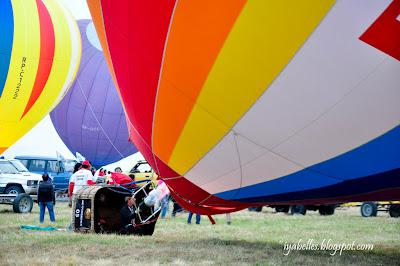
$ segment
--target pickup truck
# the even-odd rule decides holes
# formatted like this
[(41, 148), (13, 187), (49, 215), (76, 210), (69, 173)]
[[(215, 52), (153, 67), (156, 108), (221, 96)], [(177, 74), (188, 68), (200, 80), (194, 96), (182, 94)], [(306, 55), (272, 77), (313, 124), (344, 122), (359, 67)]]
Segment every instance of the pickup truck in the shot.
[(42, 180), (41, 175), (29, 172), (27, 168), (17, 160), (0, 159), (0, 194), (16, 194), (25, 193), (29, 195), (36, 195), (37, 193), (38, 182)]
[(4, 204), (13, 205), (14, 212), (19, 213), (26, 213), (31, 211), (33, 207), (33, 198), (36, 198), (38, 185), (39, 181), (42, 180), (41, 175), (29, 172), (23, 164), (19, 161), (14, 159), (15, 160), (0, 159), (0, 204)]

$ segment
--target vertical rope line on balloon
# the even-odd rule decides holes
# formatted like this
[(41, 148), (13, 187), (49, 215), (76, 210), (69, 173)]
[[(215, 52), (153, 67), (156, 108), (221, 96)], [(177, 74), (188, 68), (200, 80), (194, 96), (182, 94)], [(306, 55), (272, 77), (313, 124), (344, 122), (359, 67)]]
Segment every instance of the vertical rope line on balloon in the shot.
[[(367, 79), (374, 73), (375, 73), (384, 62), (388, 60), (388, 57), (383, 59), (380, 63), (367, 74), (359, 82), (349, 89), (349, 91), (343, 95), (340, 99), (329, 108), (322, 113), (315, 119), (303, 127), (287, 138), (283, 141), (282, 141), (270, 148), (258, 143), (258, 142), (236, 131), (237, 136), (239, 136), (247, 140), (257, 146), (262, 148), (267, 151), (252, 159), (244, 164), (247, 165), (260, 158), (267, 154), (268, 152), (276, 156), (294, 164), (299, 167), (303, 170), (306, 169), (313, 172), (338, 180), (343, 181), (343, 179), (323, 173), (315, 169), (311, 168), (313, 166), (306, 166), (291, 159), (281, 154), (273, 151), (282, 144), (286, 142), (290, 139), (295, 136), (303, 130), (315, 123), (321, 118), (331, 111), (341, 102), (356, 89)], [(224, 173), (213, 180), (215, 180), (221, 177), (233, 172), (237, 169)], [(210, 182), (204, 183), (206, 184)]]
[(103, 133), (106, 137), (107, 139), (110, 143), (120, 155), (122, 157), (124, 156), (121, 153), (113, 143), (109, 137), (106, 133), (104, 129), (101, 125), (94, 113), (92, 107), (88, 101), (87, 97), (83, 91), (83, 90), (80, 84), (79, 79), (77, 81), (78, 87), (79, 87), (81, 91), (84, 96), (84, 98), (91, 112), (99, 126)]
[[(86, 104), (84, 107), (82, 118), (81, 127), (80, 134), (81, 132), (81, 147), (83, 147), (86, 145), (83, 145), (83, 135), (82, 126), (84, 123), (85, 115), (88, 104), (89, 106), (88, 102), (87, 97), (90, 97), (90, 92), (92, 89), (94, 82), (94, 81), (97, 77), (97, 74), (100, 67), (100, 64), (97, 64), (96, 74), (91, 82), (91, 84), (87, 93), (88, 95), (84, 94), (86, 93), (81, 87), (81, 92), (82, 94), (85, 98)], [(92, 57), (91, 57), (89, 61), (94, 61), (92, 60), (96, 59), (96, 54)], [(87, 65), (92, 65), (88, 63)], [(91, 115), (95, 116), (94, 114)], [(83, 71), (82, 72), (83, 74)], [(80, 87), (80, 84), (79, 85)]]
[[(94, 161), (97, 161), (97, 155), (99, 148), (100, 134), (97, 134), (95, 149), (94, 157)], [(106, 88), (106, 94), (104, 98), (104, 103), (103, 101), (102, 107), (103, 109), (101, 113), (100, 122), (104, 121), (103, 120), (103, 116), (105, 109), (105, 104), (107, 100), (108, 92), (108, 85)], [(104, 157), (104, 160), (107, 160), (107, 157)]]
[[(115, 146), (111, 141), (109, 137), (105, 132), (103, 128), (100, 124), (96, 117), (95, 117), (100, 127), (107, 139), (114, 148), (120, 154), (121, 158), (125, 158), (122, 154)], [(118, 80), (117, 79), (115, 75), (114, 67), (112, 61), (111, 61), (109, 65), (110, 75), (114, 73), (116, 89), (119, 90)], [(106, 45), (104, 48), (103, 43), (100, 42), (103, 50), (103, 56), (105, 56), (107, 50), (110, 56), (110, 52), (109, 47), (107, 36), (103, 36), (105, 37), (104, 39), (106, 43)], [(101, 22), (102, 26), (105, 31), (105, 24), (103, 10), (103, 5), (101, 0), (99, 3), (100, 4)], [(120, 93), (118, 92), (121, 104), (124, 112), (125, 112), (125, 108)], [(99, 36), (98, 29), (96, 29), (97, 36)], [(90, 105), (89, 105), (91, 109), (91, 110), (93, 114), (93, 111)], [(112, 76), (111, 79), (113, 79)], [(125, 119), (128, 120), (130, 119)]]
[[(103, 111), (101, 114), (100, 121), (103, 122), (104, 113), (106, 104), (107, 102), (109, 89), (112, 78), (110, 77), (108, 84), (106, 88), (106, 93), (104, 99), (104, 101), (102, 105)], [(96, 150), (95, 155), (97, 155), (97, 153), (99, 146), (99, 141), (100, 137), (98, 133), (96, 144)], [(105, 156), (103, 161), (108, 161), (107, 158), (109, 154), (110, 152), (107, 155), (107, 156)], [(96, 156), (94, 161), (97, 161), (96, 158), (97, 160)], [(105, 63), (104, 60), (101, 64)], [(106, 64), (106, 69), (108, 69), (107, 65)]]
[[(89, 91), (87, 92), (87, 96), (84, 97), (91, 98), (91, 93), (93, 90), (94, 85), (97, 78), (99, 74), (102, 63), (101, 65), (101, 61), (103, 54), (101, 53), (97, 53), (91, 58), (96, 58), (98, 54), (99, 56), (100, 54), (100, 60), (98, 64), (97, 63), (97, 67), (94, 78), (92, 79)], [(96, 151), (94, 154), (94, 158), (90, 158), (95, 161), (96, 161), (97, 148), (97, 144), (96, 147)], [(95, 117), (97, 121), (98, 119), (95, 113), (93, 111), (92, 113), (93, 117)], [(97, 139), (99, 139), (99, 135), (101, 134), (97, 134)], [(88, 106), (88, 102), (87, 100), (87, 104)], [(85, 106), (85, 110), (86, 112), (86, 108)], [(82, 122), (84, 118), (85, 117), (83, 117)]]
[[(121, 113), (119, 116), (118, 124), (117, 125), (119, 129), (122, 121), (123, 124), (125, 122), (123, 121), (122, 120), (123, 116), (124, 118), (124, 113)], [(115, 134), (115, 135), (113, 143), (117, 140), (118, 134)], [(112, 150), (112, 148), (110, 148), (108, 153), (106, 157), (107, 158), (110, 154)], [(121, 156), (121, 159), (125, 157)], [(122, 154), (119, 151), (120, 155)]]
[(243, 172), (241, 158), (240, 154), (239, 147), (237, 140), (237, 134), (236, 132), (232, 130), (234, 142), (235, 142), (235, 148), (237, 153), (239, 165), (240, 173), (240, 184), (238, 189), (236, 189), (236, 191), (234, 195), (232, 197), (232, 201), (235, 198), (240, 191), (242, 187)]
[[(71, 91), (74, 86), (76, 82), (76, 81), (72, 84), (72, 85), (70, 89), (68, 103), (66, 104), (68, 108), (65, 114), (65, 121), (68, 121), (68, 115), (70, 111), (70, 102), (73, 97), (74, 93), (74, 91)], [(84, 65), (81, 61), (81, 64), (83, 65), (80, 66), (77, 74), (75, 80), (79, 79), (83, 71), (88, 65), (89, 60), (86, 61)], [(67, 126), (65, 127), (66, 131), (66, 138), (70, 144), (66, 146), (68, 147), (72, 147), (72, 142), (69, 138), (68, 135), (69, 137), (68, 123), (66, 123)], [(84, 47), (86, 48), (82, 48), (82, 57), (87, 54), (86, 53), (85, 51), (88, 50), (90, 51), (88, 46)], [(61, 101), (64, 101), (65, 97), (64, 99)], [(81, 138), (82, 140), (82, 136), (81, 134)], [(73, 152), (77, 152), (76, 150)]]
[[(234, 199), (238, 193), (239, 193), (242, 186), (243, 176), (243, 172), (241, 159), (238, 142), (237, 141), (237, 133), (234, 131), (232, 131), (232, 136), (235, 144), (235, 148), (237, 155), (239, 165), (240, 173), (240, 180), (239, 187), (236, 191), (231, 200), (235, 200)], [(205, 202), (210, 198), (211, 198), (212, 194), (209, 195), (209, 196), (199, 202), (198, 204), (201, 204)], [(213, 181), (211, 181), (204, 184), (211, 183)], [(213, 180), (214, 181), (220, 177), (217, 177), (217, 178)]]
[[(160, 86), (163, 69), (166, 50), (170, 33), (177, 5), (178, 5), (179, 0), (176, 0), (174, 6), (169, 23), (168, 29), (165, 40), (164, 45), (162, 58), (161, 62), (160, 69), (157, 86), (156, 95), (154, 104), (153, 117), (152, 122), (151, 143), (151, 149), (153, 157), (154, 162), (157, 169), (158, 174), (161, 174), (158, 167), (157, 161), (155, 156), (155, 152), (153, 151), (154, 143), (154, 128), (156, 112), (157, 108), (158, 94)], [(162, 159), (160, 158), (156, 157), (160, 160)]]
[[(96, 59), (96, 54), (95, 54), (91, 56), (90, 56), (87, 63), (86, 64), (84, 69), (83, 67), (82, 71), (79, 71), (79, 77), (81, 76), (84, 71), (86, 67), (93, 65), (89, 63), (95, 59)], [(92, 88), (95, 78), (96, 80), (98, 69), (100, 68), (100, 64), (97, 64), (96, 74), (94, 78), (91, 82), (90, 89)], [(80, 83), (79, 82), (79, 86), (81, 90), (82, 96), (83, 94), (85, 98), (87, 103), (87, 97), (84, 91), (80, 85)], [(84, 147), (83, 143), (83, 139), (82, 130), (80, 131), (81, 135), (81, 147)], [(83, 109), (83, 114), (85, 113), (88, 105), (85, 105)], [(82, 126), (84, 121), (84, 116), (82, 116), (81, 122)], [(78, 77), (76, 80), (79, 81)], [(88, 94), (89, 96), (90, 92), (90, 90)]]
[[(275, 81), (279, 78), (296, 56), (302, 49), (304, 45), (308, 42), (309, 39), (313, 37), (316, 31), (320, 26), (324, 22), (331, 11), (336, 4), (335, 3), (324, 18), (322, 18), (316, 26), (314, 31), (306, 37), (303, 43), (299, 46), (297, 50), (282, 69), (277, 74), (276, 76), (265, 89), (257, 98), (253, 103), (237, 120), (234, 124), (230, 125), (216, 115), (211, 112), (206, 108), (197, 102), (196, 101), (196, 106), (201, 109), (205, 112), (223, 125), (230, 129), (226, 133), (222, 135), (218, 142), (215, 143), (215, 145), (210, 146), (209, 150), (199, 159), (193, 164), (193, 166), (188, 169), (187, 172), (190, 172), (200, 161), (202, 159), (208, 155), (217, 145), (221, 139), (222, 139), (232, 131), (242, 118), (252, 109), (251, 107), (255, 105), (262, 97), (268, 90)], [(180, 89), (176, 87), (178, 90)]]

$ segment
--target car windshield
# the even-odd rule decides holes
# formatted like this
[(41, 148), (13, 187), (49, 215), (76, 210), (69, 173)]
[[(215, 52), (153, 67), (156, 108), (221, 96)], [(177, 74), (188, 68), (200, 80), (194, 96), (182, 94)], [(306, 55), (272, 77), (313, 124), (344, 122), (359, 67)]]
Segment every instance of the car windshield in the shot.
[(64, 163), (65, 167), (65, 171), (67, 172), (71, 172), (72, 173), (74, 169), (74, 167), (76, 163), (76, 161), (72, 160), (66, 160)]
[(12, 160), (10, 161), (19, 172), (28, 172), (28, 170), (20, 161), (16, 160)]
[(47, 173), (57, 173), (59, 170), (59, 166), (60, 168), (58, 161), (54, 160), (50, 160), (46, 162), (48, 163), (47, 164), (46, 169)]
[(144, 163), (139, 163), (129, 172), (134, 173), (144, 173), (151, 172), (152, 169), (150, 165), (146, 162)]
[(7, 161), (1, 161), (0, 164), (0, 173), (13, 174), (14, 174), (18, 173), (17, 169), (14, 165)]
[(29, 170), (32, 172), (44, 173), (45, 171), (46, 160), (44, 159), (32, 159), (29, 166)]

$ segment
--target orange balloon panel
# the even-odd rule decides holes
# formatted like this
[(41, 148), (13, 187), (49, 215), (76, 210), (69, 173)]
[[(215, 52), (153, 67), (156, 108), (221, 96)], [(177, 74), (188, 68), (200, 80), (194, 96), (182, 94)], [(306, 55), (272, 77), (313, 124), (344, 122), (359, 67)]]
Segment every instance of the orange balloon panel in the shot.
[(160, 3), (121, 0), (116, 3), (103, 0), (88, 0), (98, 33), (119, 89), (128, 119), (131, 139), (167, 184), (179, 203), (196, 212), (208, 214), (233, 211), (250, 205), (308, 203), (326, 204), (354, 200), (398, 199), (400, 162), (398, 152), (400, 148), (400, 110), (398, 106), (400, 77), (399, 28), (400, 1), (334, 1), (330, 0), (278, 1), (206, 1), (167, 1)]

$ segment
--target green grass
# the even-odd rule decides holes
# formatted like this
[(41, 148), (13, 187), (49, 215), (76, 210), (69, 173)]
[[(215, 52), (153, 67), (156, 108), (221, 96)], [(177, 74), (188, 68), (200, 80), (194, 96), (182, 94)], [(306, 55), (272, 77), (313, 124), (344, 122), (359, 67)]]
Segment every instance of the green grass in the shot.
[[(400, 265), (400, 219), (389, 218), (386, 213), (380, 213), (378, 217), (370, 218), (360, 217), (358, 208), (339, 210), (334, 216), (324, 217), (315, 212), (310, 212), (305, 216), (290, 216), (265, 208), (262, 213), (244, 211), (232, 214), (232, 225), (226, 225), (225, 215), (215, 216), (216, 225), (211, 225), (206, 217), (202, 216), (201, 225), (186, 225), (186, 214), (180, 214), (174, 219), (159, 220), (154, 235), (150, 237), (85, 234), (79, 234), (66, 231), (49, 232), (21, 230), (19, 225), (38, 225), (38, 209), (36, 205), (31, 214), (14, 214), (10, 206), (0, 204), (0, 265), (7, 265), (100, 265), (143, 264), (147, 265), (168, 264), (186, 264), (207, 265), (212, 264), (227, 265), (292, 265), (296, 264), (307, 265)], [(283, 255), (283, 243), (297, 243), (301, 239), (305, 242), (312, 238), (315, 244), (331, 238), (331, 243), (355, 243), (374, 244), (373, 251), (343, 251), (342, 255), (331, 256), (329, 251), (291, 251), (287, 257)], [(56, 207), (56, 216), (57, 222), (53, 225), (49, 223), (44, 224), (64, 228), (69, 225), (71, 209), (64, 203), (58, 203)]]

